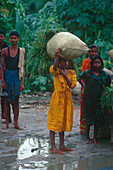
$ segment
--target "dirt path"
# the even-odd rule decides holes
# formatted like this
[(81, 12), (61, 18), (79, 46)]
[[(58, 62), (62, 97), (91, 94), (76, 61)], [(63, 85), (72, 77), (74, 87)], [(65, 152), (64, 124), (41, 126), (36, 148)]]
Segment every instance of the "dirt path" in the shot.
[[(113, 166), (113, 144), (109, 144), (108, 139), (102, 140), (100, 145), (90, 144), (92, 145), (87, 145), (85, 139), (85, 135), (80, 135), (79, 128), (79, 112), (80, 114), (79, 106), (76, 102), (76, 97), (73, 96), (74, 100), (74, 109), (73, 128), (72, 132), (65, 134), (65, 145), (71, 148), (75, 151), (66, 153), (66, 152), (62, 155), (51, 154), (49, 151), (50, 145), (49, 136), (49, 132), (46, 127), (47, 125), (47, 116), (51, 94), (47, 93), (42, 95), (26, 96), (22, 96), (20, 100), (20, 114), (19, 123), (23, 128), (22, 132), (13, 128), (13, 123), (11, 123), (6, 131), (2, 130), (3, 124), (0, 123), (0, 170), (10, 169), (27, 170), (37, 169), (46, 170), (46, 169), (51, 170), (69, 170), (77, 169), (82, 170), (87, 169), (95, 170), (101, 168)], [(59, 138), (58, 133), (56, 133), (56, 142), (58, 148)], [(92, 136), (92, 132), (90, 135)], [(13, 113), (12, 118), (13, 120)]]

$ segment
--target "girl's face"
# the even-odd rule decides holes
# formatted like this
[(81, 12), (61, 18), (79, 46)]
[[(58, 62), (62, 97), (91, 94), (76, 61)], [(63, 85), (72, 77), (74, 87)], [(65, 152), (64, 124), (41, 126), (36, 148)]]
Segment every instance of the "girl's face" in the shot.
[(89, 53), (90, 57), (91, 58), (96, 55), (98, 54), (98, 50), (94, 47), (92, 48), (91, 49)]
[(100, 59), (95, 59), (93, 65), (94, 68), (99, 69), (100, 69), (101, 65), (101, 63)]
[(67, 68), (68, 66), (68, 62), (69, 64), (68, 60), (64, 59), (62, 59), (60, 63), (61, 68)]

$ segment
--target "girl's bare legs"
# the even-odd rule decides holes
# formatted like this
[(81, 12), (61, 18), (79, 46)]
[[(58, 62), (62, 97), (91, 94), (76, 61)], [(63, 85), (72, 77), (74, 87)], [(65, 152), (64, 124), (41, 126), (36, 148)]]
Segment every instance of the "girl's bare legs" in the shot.
[(93, 142), (96, 144), (101, 144), (98, 142), (97, 141), (96, 137), (97, 138), (98, 129), (96, 125), (94, 125), (94, 133)]
[(58, 154), (62, 154), (62, 152), (58, 149), (56, 148), (55, 143), (55, 132), (54, 131), (50, 131), (50, 135), (51, 147), (50, 152), (53, 153)]
[(91, 144), (90, 137), (89, 136), (90, 126), (88, 125), (86, 125), (86, 137), (87, 143), (85, 144)]
[(22, 130), (22, 128), (18, 125), (19, 111), (19, 95), (18, 95), (16, 96), (15, 97), (15, 98), (12, 103), (12, 105), (14, 116), (14, 127), (17, 129)]
[(59, 149), (62, 151), (74, 151), (74, 150), (67, 148), (64, 146), (64, 131), (60, 132), (59, 133), (60, 142)]

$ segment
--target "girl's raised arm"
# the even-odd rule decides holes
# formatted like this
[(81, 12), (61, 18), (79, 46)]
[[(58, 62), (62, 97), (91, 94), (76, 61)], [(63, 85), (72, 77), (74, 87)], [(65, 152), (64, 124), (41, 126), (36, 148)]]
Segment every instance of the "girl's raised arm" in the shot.
[(58, 48), (56, 51), (56, 56), (54, 60), (54, 64), (53, 69), (56, 70), (57, 70), (58, 65), (59, 61), (59, 57), (62, 52), (61, 48)]

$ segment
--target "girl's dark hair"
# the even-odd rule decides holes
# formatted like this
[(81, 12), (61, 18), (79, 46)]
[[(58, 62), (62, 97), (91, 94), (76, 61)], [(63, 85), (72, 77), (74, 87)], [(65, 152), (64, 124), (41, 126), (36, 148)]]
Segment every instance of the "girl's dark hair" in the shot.
[(60, 55), (59, 58), (58, 62), (60, 63), (63, 59)]
[[(58, 62), (60, 63), (64, 58), (63, 59), (60, 55), (59, 58)], [(68, 61), (70, 60), (66, 59), (64, 60), (68, 60)]]
[(15, 31), (12, 31), (9, 36), (9, 37), (14, 35), (18, 37), (19, 39), (19, 33)]
[(96, 55), (92, 57), (91, 62), (91, 69), (93, 69), (93, 64), (96, 59), (99, 59), (101, 62), (101, 67), (99, 68), (103, 69), (104, 68), (104, 64), (102, 58), (98, 55)]
[(99, 48), (94, 44), (93, 44), (89, 45), (89, 47), (90, 49), (95, 48), (96, 48), (98, 52)]

